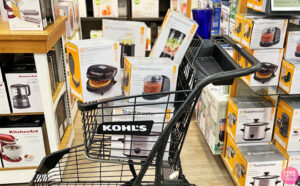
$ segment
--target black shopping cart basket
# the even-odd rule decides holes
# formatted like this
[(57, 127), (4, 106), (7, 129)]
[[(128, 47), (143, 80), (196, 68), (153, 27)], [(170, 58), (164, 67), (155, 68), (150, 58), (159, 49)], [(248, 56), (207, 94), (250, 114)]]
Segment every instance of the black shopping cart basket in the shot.
[[(177, 91), (115, 98), (94, 103), (78, 103), (82, 114), (84, 145), (65, 149), (51, 154), (43, 159), (30, 185), (136, 185), (190, 185), (183, 175), (180, 160), (180, 154), (194, 110), (197, 101), (203, 88), (210, 83), (218, 85), (227, 85), (232, 84), (234, 78), (254, 73), (261, 67), (260, 63), (251, 55), (227, 36), (217, 36), (210, 40), (203, 40), (197, 36), (193, 40), (180, 66), (177, 84)], [(228, 43), (253, 65), (245, 70), (237, 65), (221, 46), (224, 42)], [(139, 102), (139, 98), (146, 98), (160, 98), (159, 101)]]

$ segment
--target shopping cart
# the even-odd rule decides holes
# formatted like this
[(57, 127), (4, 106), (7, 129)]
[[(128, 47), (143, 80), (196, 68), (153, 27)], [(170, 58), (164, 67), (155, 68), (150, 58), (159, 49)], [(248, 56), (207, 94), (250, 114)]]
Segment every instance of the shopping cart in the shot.
[[(203, 40), (197, 36), (193, 40), (180, 66), (177, 84), (177, 91), (117, 98), (91, 103), (79, 103), (78, 107), (82, 114), (84, 145), (79, 146), (52, 153), (43, 159), (30, 185), (150, 185), (190, 185), (182, 172), (180, 154), (192, 117), (195, 105), (203, 88), (210, 83), (218, 85), (227, 85), (232, 83), (234, 78), (247, 75), (255, 72), (260, 69), (261, 65), (258, 61), (238, 44), (226, 36), (217, 36), (210, 40)], [(220, 47), (223, 42), (228, 43), (253, 65), (249, 68), (243, 69)], [(155, 96), (161, 98), (159, 102), (154, 100), (146, 103), (140, 103), (138, 99), (145, 96)]]

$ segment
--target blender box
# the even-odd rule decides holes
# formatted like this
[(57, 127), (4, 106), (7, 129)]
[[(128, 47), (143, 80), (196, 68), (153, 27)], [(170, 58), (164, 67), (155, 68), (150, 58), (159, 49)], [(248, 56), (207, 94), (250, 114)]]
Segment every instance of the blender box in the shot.
[(71, 92), (76, 98), (82, 102), (87, 102), (110, 98), (113, 97), (122, 95), (121, 86), (120, 56), (120, 50), (119, 43), (115, 41), (107, 39), (90, 39), (86, 40), (71, 41), (66, 43), (67, 53), (69, 68), (69, 74), (70, 80)]
[(11, 30), (42, 30), (45, 28), (54, 21), (54, 19), (52, 7), (52, 2), (49, 0), (34, 0), (36, 1), (28, 0), (17, 0), (11, 1), (13, 0), (9, 1), (4, 1), (6, 8), (7, 6), (7, 11), (10, 29)]
[(11, 113), (10, 106), (9, 102), (8, 97), (6, 86), (4, 82), (0, 82), (0, 101), (1, 105), (0, 110), (0, 114), (9, 114)]
[[(278, 86), (279, 78), (280, 74), (281, 64), (283, 56), (283, 49), (278, 49), (256, 50), (250, 50), (248, 49), (246, 50), (262, 63), (262, 68), (258, 71), (257, 72), (241, 78), (248, 86)], [(247, 60), (241, 56), (241, 59), (240, 64), (242, 64), (243, 68), (245, 68), (250, 67), (251, 63), (249, 65)]]
[(242, 14), (237, 13), (235, 16), (235, 24), (233, 30), (233, 39), (237, 42), (241, 42), (242, 34), (243, 30), (244, 26), (243, 28), (244, 20), (244, 15)]
[(284, 59), (282, 63), (280, 78), (279, 82), (279, 86), (282, 90), (288, 94), (299, 94), (300, 92), (300, 84), (299, 80), (300, 76), (300, 60), (293, 59), (289, 60), (288, 59)]
[(286, 19), (275, 19), (263, 18), (260, 16), (246, 16), (244, 22), (244, 31), (242, 35), (242, 39), (241, 44), (250, 49), (260, 49), (283, 48), (285, 40), (285, 38), (287, 27), (288, 20)]
[(283, 182), (281, 179), (281, 174), (283, 170), (287, 165), (287, 161), (283, 154), (272, 144), (251, 144), (253, 145), (242, 146), (238, 146), (236, 152), (236, 161), (234, 167), (234, 178), (238, 184), (238, 185), (242, 186), (257, 185), (270, 185), (283, 186)]
[(125, 21), (109, 20), (105, 19), (104, 18), (102, 28), (103, 26), (103, 36), (104, 38), (108, 38), (119, 42), (120, 44), (121, 52), (121, 56), (120, 63), (122, 69), (124, 66), (124, 57), (127, 56), (134, 56), (143, 57), (145, 56), (146, 38), (147, 25), (143, 22)]
[(39, 112), (43, 112), (43, 107), (41, 97), (41, 95), (37, 73), (24, 73), (10, 72), (12, 73), (7, 73), (5, 74), (7, 86), (8, 90), (13, 113), (20, 113)]
[(69, 2), (71, 3), (73, 8), (73, 13), (72, 11), (73, 15), (72, 16), (70, 15), (67, 17), (71, 16), (72, 19), (73, 17), (73, 23), (74, 23), (73, 27), (75, 31), (79, 26), (80, 25), (80, 21), (79, 10), (78, 0), (61, 0), (64, 2)]
[(94, 17), (117, 17), (119, 16), (118, 7), (118, 1), (116, 0), (93, 0), (93, 9)]
[(220, 30), (220, 34), (230, 35), (229, 34), (229, 29), (230, 27), (229, 28), (230, 21), (229, 23), (230, 19), (230, 8), (228, 3), (222, 3), (221, 6), (221, 15)]
[[(171, 62), (170, 58), (142, 57), (125, 57), (125, 61), (123, 83), (124, 96), (142, 95), (141, 97), (137, 97), (135, 102), (173, 102), (175, 97), (174, 93), (169, 96), (168, 94), (161, 94), (145, 95), (147, 94), (174, 91), (176, 90), (178, 71), (178, 65)], [(130, 102), (134, 102), (135, 98), (131, 98), (127, 100)]]
[(294, 24), (289, 24), (286, 38), (285, 49), (284, 53), (285, 59), (300, 59), (300, 27), (298, 26), (292, 25)]
[(74, 24), (74, 15), (73, 11), (74, 13), (72, 2), (61, 2), (59, 3), (60, 11), (60, 15), (63, 16), (67, 16), (68, 19), (67, 20), (65, 24), (66, 26), (66, 37), (72, 37), (75, 27), (76, 28)]
[(276, 107), (273, 104), (273, 103), (265, 98), (247, 97), (237, 97), (229, 99), (227, 113), (227, 127), (229, 135), (236, 143), (262, 142), (271, 142), (272, 138)]
[(299, 98), (281, 98), (279, 101), (277, 111), (275, 126), (274, 135), (274, 139), (287, 151), (300, 151), (300, 122), (299, 124), (300, 116), (300, 103)]
[(132, 17), (134, 18), (138, 18), (143, 17), (141, 18), (150, 17), (159, 17), (159, 0), (138, 0), (140, 1), (135, 0), (131, 0), (131, 7)]
[(176, 64), (180, 64), (192, 40), (194, 35), (196, 32), (198, 27), (197, 23), (193, 20), (186, 17), (172, 10), (168, 10), (168, 12), (165, 18), (162, 26), (159, 33), (158, 38), (157, 38), (150, 54), (150, 57), (154, 57), (169, 58)]

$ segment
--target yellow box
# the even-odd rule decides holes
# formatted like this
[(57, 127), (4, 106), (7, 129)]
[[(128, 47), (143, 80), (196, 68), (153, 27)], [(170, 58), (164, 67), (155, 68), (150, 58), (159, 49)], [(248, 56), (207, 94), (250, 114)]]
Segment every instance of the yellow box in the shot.
[(228, 135), (227, 139), (227, 143), (225, 147), (224, 145), (225, 155), (224, 163), (227, 164), (228, 170), (229, 172), (233, 173), (234, 169), (235, 162), (236, 156), (236, 145), (231, 137)]
[(255, 0), (247, 0), (247, 7), (251, 9), (253, 9), (253, 4)]
[(238, 12), (235, 16), (235, 25), (233, 31), (233, 39), (237, 42), (241, 42), (241, 39), (243, 31), (244, 25), (243, 27), (244, 21), (244, 15), (239, 13)]
[(280, 76), (279, 87), (285, 92), (289, 94), (299, 94), (300, 92), (300, 81), (299, 83), (300, 75), (300, 61), (298, 60), (290, 60), (284, 59), (282, 63), (281, 72)]

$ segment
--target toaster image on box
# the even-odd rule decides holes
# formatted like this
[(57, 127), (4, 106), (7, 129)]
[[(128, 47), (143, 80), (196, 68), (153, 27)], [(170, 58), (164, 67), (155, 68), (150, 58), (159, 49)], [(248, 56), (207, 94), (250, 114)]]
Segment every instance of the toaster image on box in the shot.
[(278, 66), (271, 63), (263, 62), (262, 65), (261, 69), (255, 73), (254, 78), (256, 80), (262, 83), (268, 82), (269, 81), (273, 78), (275, 77), (275, 73), (278, 69)]
[(300, 57), (300, 40), (298, 40), (297, 43), (296, 52), (295, 50), (295, 55), (296, 57)]
[(280, 41), (281, 30), (279, 28), (275, 27), (271, 27), (264, 29), (262, 34), (261, 37), (260, 46), (263, 47), (269, 47), (279, 43)]
[(143, 94), (144, 94), (143, 98), (149, 100), (154, 100), (168, 95), (147, 95), (145, 94), (153, 93), (157, 93), (170, 91), (170, 80), (167, 76), (159, 75), (149, 75), (144, 78), (144, 89)]
[(78, 78), (75, 74), (75, 66), (74, 59), (71, 53), (69, 53), (68, 59), (70, 71), (72, 80), (75, 86), (75, 87), (79, 87), (80, 85), (80, 78)]

